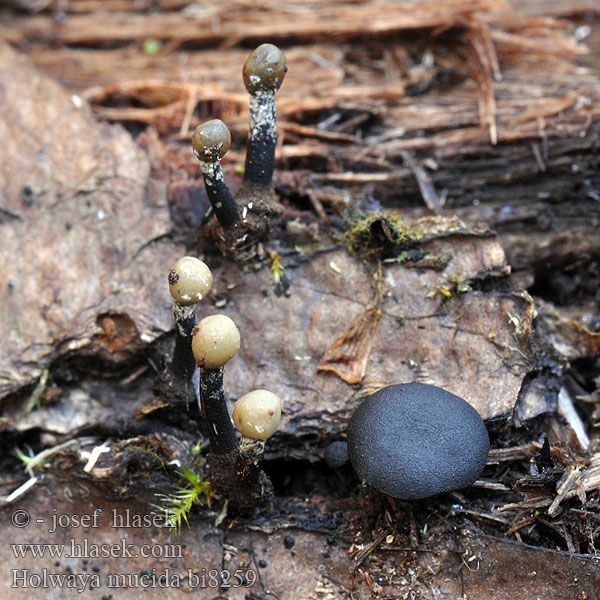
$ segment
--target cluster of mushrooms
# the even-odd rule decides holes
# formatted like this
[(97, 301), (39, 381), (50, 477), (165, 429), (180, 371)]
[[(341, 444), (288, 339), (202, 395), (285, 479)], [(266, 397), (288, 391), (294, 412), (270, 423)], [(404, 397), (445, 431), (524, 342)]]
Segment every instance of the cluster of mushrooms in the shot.
[(275, 201), (272, 181), (277, 137), (276, 132), (276, 119), (275, 96), (283, 81), (287, 70), (284, 53), (273, 44), (263, 44), (251, 52), (243, 67), (243, 80), (250, 97), (249, 105), (250, 121), (243, 182), (234, 199), (225, 183), (220, 161), (229, 149), (232, 136), (224, 122), (216, 118), (198, 125), (193, 134), (192, 143), (194, 153), (201, 162), (202, 175), (213, 212), (219, 224), (218, 238), (222, 251), (239, 261), (245, 261), (256, 255), (256, 243), (267, 234), (281, 215), (282, 207)]
[(216, 489), (225, 495), (238, 510), (249, 509), (263, 502), (271, 494), (271, 484), (260, 467), (266, 440), (273, 435), (279, 425), (281, 416), (281, 402), (277, 395), (265, 389), (254, 390), (239, 398), (234, 404), (233, 421), (242, 437), (238, 443), (226, 403), (223, 381), (224, 365), (238, 353), (241, 341), (239, 330), (231, 318), (223, 314), (210, 315), (196, 323), (194, 308), (211, 290), (213, 279), (209, 267), (198, 258), (187, 256), (178, 260), (170, 270), (168, 278), (170, 292), (173, 299), (173, 317), (177, 328), (171, 371), (186, 381), (192, 381), (196, 366), (199, 370), (199, 397), (201, 412), (207, 428), (210, 445), (209, 461), (211, 468), (211, 479)]
[[(160, 390), (172, 402), (191, 398), (196, 367), (199, 371), (198, 397), (202, 416), (206, 424), (210, 443), (209, 461), (213, 486), (229, 500), (231, 507), (242, 511), (260, 504), (270, 495), (272, 487), (261, 466), (265, 442), (277, 429), (281, 414), (281, 402), (277, 396), (267, 390), (255, 390), (238, 399), (233, 410), (233, 421), (241, 434), (241, 442), (237, 439), (227, 407), (223, 386), (223, 366), (235, 356), (240, 346), (240, 334), (234, 322), (224, 314), (211, 315), (196, 323), (194, 306), (209, 293), (212, 285), (212, 275), (207, 265), (198, 258), (187, 256), (177, 261), (169, 273), (169, 284), (173, 302), (173, 316), (176, 327), (175, 350)], [(251, 52), (243, 67), (243, 79), (249, 95), (250, 123), (243, 183), (234, 198), (225, 184), (221, 160), (230, 147), (231, 135), (226, 125), (219, 118), (204, 122), (195, 129), (192, 140), (194, 154), (201, 162), (201, 169), (212, 211), (218, 223), (216, 233), (218, 245), (225, 254), (241, 262), (255, 257), (258, 241), (269, 232), (282, 213), (282, 207), (275, 201), (272, 182), (276, 141), (275, 95), (282, 83), (287, 69), (283, 52), (273, 44), (263, 44)]]
[[(362, 481), (385, 495), (404, 500), (419, 499), (468, 486), (477, 479), (485, 466), (489, 449), (489, 437), (483, 421), (475, 409), (464, 400), (436, 386), (414, 383), (388, 386), (367, 397), (357, 409), (350, 420), (345, 441), (334, 442), (325, 450), (325, 461), (337, 469), (349, 459)], [(173, 266), (169, 278), (176, 332), (176, 342), (171, 371), (174, 378), (190, 382), (197, 366), (199, 370), (199, 398), (202, 415), (207, 425), (211, 448), (209, 458), (213, 485), (228, 498), (232, 507), (242, 510), (261, 504), (271, 493), (271, 484), (260, 467), (266, 441), (275, 431), (280, 421), (281, 403), (276, 395), (266, 390), (254, 390), (235, 402), (233, 421), (242, 435), (238, 443), (226, 404), (223, 386), (223, 367), (236, 354), (240, 346), (240, 334), (234, 322), (224, 314), (208, 316), (196, 324), (193, 306), (208, 294), (212, 284), (212, 276), (207, 266), (197, 258), (184, 257)], [(207, 194), (218, 223), (218, 242), (224, 252), (238, 261), (254, 257), (257, 242), (269, 231), (283, 211), (275, 201), (272, 180), (276, 139), (275, 95), (281, 86), (287, 69), (283, 52), (271, 44), (263, 44), (252, 52), (243, 67), (243, 79), (250, 98), (250, 125), (243, 182), (234, 199), (225, 183), (220, 161), (230, 147), (231, 135), (225, 124), (217, 118), (203, 123), (195, 129), (192, 140), (194, 153), (200, 161)]]

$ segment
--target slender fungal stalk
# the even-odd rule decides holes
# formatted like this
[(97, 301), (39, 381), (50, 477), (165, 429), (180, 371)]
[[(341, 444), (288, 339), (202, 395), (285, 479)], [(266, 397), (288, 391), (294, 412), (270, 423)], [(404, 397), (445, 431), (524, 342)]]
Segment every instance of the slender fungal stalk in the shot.
[(275, 149), (277, 139), (276, 130), (276, 118), (275, 95), (282, 83), (287, 71), (284, 52), (272, 44), (262, 44), (250, 54), (243, 67), (243, 77), (246, 88), (250, 96), (249, 106), (250, 114), (250, 123), (244, 177), (245, 183), (267, 186), (271, 185), (274, 167)]
[(208, 430), (211, 452), (220, 455), (231, 454), (236, 452), (238, 444), (225, 400), (223, 380), (224, 367), (216, 368), (200, 368), (200, 397), (202, 414), (208, 425)]
[(251, 95), (249, 100), (250, 114), (250, 123), (245, 166), (244, 181), (248, 183), (267, 186), (271, 184), (274, 170), (275, 150), (277, 138), (276, 131), (276, 121), (275, 92), (271, 90), (263, 90)]
[(231, 135), (225, 124), (219, 118), (200, 124), (194, 132), (192, 142), (195, 155), (202, 163), (202, 172), (208, 197), (217, 219), (224, 229), (230, 228), (240, 221), (238, 206), (225, 183), (220, 161), (229, 149), (231, 141)]
[(238, 207), (229, 190), (225, 183), (220, 160), (212, 162), (203, 162), (201, 166), (203, 176), (205, 184), (206, 192), (216, 217), (222, 227), (226, 229), (234, 226), (240, 219)]
[(196, 363), (200, 370), (200, 407), (206, 422), (210, 441), (211, 453), (218, 456), (237, 453), (237, 441), (227, 407), (223, 387), (223, 377), (224, 365), (238, 352), (240, 345), (240, 334), (234, 322), (228, 316), (221, 314), (206, 317), (199, 322), (192, 335), (192, 349)]
[(195, 305), (187, 306), (183, 306), (176, 302), (173, 302), (173, 317), (176, 327), (175, 347), (171, 364), (171, 371), (175, 377), (190, 381), (196, 368), (196, 363), (191, 348), (192, 336), (192, 331), (196, 325), (195, 310)]
[[(208, 458), (211, 471), (211, 482), (219, 493), (228, 498), (231, 510), (250, 513), (272, 495), (272, 484), (260, 467), (264, 446), (264, 440), (271, 436), (280, 422), (281, 404), (277, 396), (265, 390), (258, 390), (245, 395), (236, 402), (233, 416), (236, 426), (244, 436), (242, 454), (238, 450), (238, 444), (226, 404), (223, 386), (223, 367), (240, 349), (240, 334), (235, 324), (228, 316), (220, 314), (206, 317), (199, 322), (193, 333), (192, 349), (200, 371), (200, 406), (207, 427), (211, 450)], [(252, 436), (254, 440), (245, 440)]]

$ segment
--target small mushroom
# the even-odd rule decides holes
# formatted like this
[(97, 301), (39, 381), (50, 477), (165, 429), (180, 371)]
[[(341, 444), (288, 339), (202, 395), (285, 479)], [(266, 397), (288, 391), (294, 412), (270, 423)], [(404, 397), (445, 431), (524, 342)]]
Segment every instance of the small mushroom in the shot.
[(171, 365), (171, 370), (175, 377), (180, 377), (188, 381), (192, 378), (196, 365), (191, 348), (192, 332), (196, 325), (195, 312), (195, 307), (210, 291), (213, 281), (212, 274), (208, 266), (196, 257), (186, 256), (181, 258), (171, 267), (168, 277), (169, 288), (173, 301), (173, 317), (176, 327), (176, 335), (175, 348)]
[(242, 436), (239, 448), (239, 454), (242, 465), (253, 464), (258, 466), (262, 459), (266, 440), (272, 436), (279, 426), (281, 415), (281, 402), (278, 396), (267, 390), (259, 389), (250, 392), (239, 398), (234, 405), (233, 420), (236, 427)]
[(281, 218), (284, 208), (276, 201), (272, 181), (274, 166), (276, 139), (276, 122), (275, 95), (282, 83), (287, 69), (283, 52), (272, 44), (262, 44), (250, 54), (243, 67), (243, 79), (250, 96), (249, 104), (250, 120), (244, 178), (233, 199), (224, 181), (220, 160), (230, 146), (231, 136), (223, 122), (217, 119), (206, 122), (197, 127), (193, 136), (193, 150), (198, 159), (202, 161), (202, 171), (208, 196), (221, 229), (214, 232), (213, 236), (222, 251), (239, 262), (245, 262), (264, 255), (260, 242)]
[(207, 194), (216, 217), (223, 229), (232, 228), (240, 219), (238, 206), (225, 183), (220, 161), (229, 149), (231, 142), (231, 136), (228, 128), (221, 120), (215, 119), (203, 123), (197, 126), (192, 137), (192, 144), (195, 156), (202, 162), (201, 167)]
[(326, 447), (324, 453), (324, 460), (329, 467), (333, 469), (338, 469), (342, 467), (347, 463), (349, 459), (347, 442), (339, 440), (333, 442)]
[(250, 96), (250, 123), (244, 177), (245, 183), (267, 186), (271, 185), (273, 173), (276, 141), (276, 118), (275, 95), (283, 82), (287, 69), (285, 55), (278, 47), (272, 44), (267, 43), (261, 45), (250, 53), (243, 67), (243, 78), (245, 86)]
[(351, 417), (347, 432), (348, 451), (353, 468), (364, 482), (386, 495), (403, 500), (414, 500), (465, 487), (477, 480), (485, 465), (489, 449), (489, 437), (484, 423), (477, 411), (464, 400), (439, 387), (417, 383), (387, 386), (366, 398)]
[(218, 314), (203, 318), (194, 329), (192, 336), (192, 350), (196, 363), (200, 370), (200, 401), (202, 414), (207, 423), (210, 443), (212, 452), (218, 455), (233, 454), (237, 449), (237, 441), (226, 404), (223, 385), (224, 365), (235, 356), (240, 347), (240, 336), (238, 328), (230, 318), (222, 314)]

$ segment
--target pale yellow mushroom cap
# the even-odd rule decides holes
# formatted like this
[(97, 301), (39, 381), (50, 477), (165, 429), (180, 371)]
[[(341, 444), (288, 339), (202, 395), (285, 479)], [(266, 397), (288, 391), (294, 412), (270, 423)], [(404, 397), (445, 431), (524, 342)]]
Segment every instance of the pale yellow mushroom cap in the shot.
[(244, 437), (256, 440), (265, 440), (272, 436), (279, 426), (281, 415), (281, 402), (278, 396), (268, 390), (260, 389), (250, 392), (238, 399), (235, 403), (233, 413), (233, 420), (236, 427)]
[(199, 367), (211, 369), (220, 367), (233, 358), (240, 348), (240, 334), (236, 325), (228, 316), (221, 314), (206, 317), (199, 322), (192, 333), (192, 351)]
[(208, 266), (202, 261), (197, 258), (189, 256), (181, 257), (172, 267), (168, 277), (170, 292), (174, 300), (178, 303), (185, 306), (195, 304), (202, 300), (209, 292), (212, 286), (213, 280), (212, 274)]

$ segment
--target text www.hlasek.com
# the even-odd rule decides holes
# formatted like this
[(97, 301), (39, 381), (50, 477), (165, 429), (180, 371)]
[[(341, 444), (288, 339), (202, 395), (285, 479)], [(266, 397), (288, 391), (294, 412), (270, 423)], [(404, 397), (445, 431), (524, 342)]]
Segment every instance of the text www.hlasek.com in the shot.
[(136, 549), (134, 545), (122, 538), (118, 544), (102, 544), (88, 543), (87, 539), (77, 542), (73, 540), (66, 544), (10, 544), (15, 558), (87, 558), (170, 558), (183, 558), (183, 551), (181, 545), (175, 544), (145, 544)]

